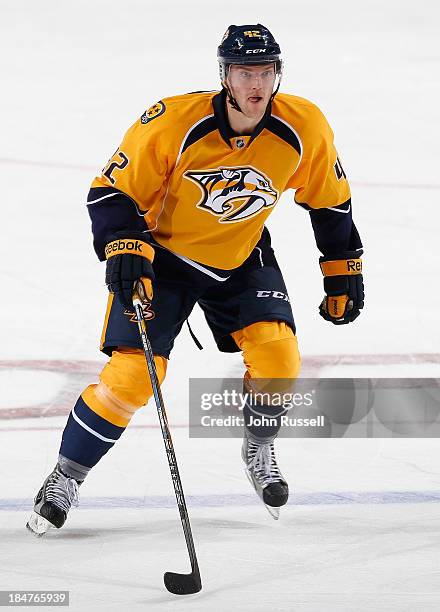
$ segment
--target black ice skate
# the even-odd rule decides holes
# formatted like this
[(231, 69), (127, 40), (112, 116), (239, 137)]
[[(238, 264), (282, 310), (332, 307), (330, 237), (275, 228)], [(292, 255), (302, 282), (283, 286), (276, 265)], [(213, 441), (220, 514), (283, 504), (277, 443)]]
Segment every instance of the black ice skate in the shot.
[(34, 500), (34, 511), (27, 522), (26, 527), (36, 535), (41, 536), (45, 533), (52, 527), (61, 528), (66, 520), (68, 512), (72, 506), (78, 506), (79, 500), (78, 488), (81, 483), (64, 475), (57, 464), (54, 470), (46, 479), (37, 494)]
[(260, 442), (256, 439), (245, 436), (243, 441), (242, 452), (242, 457), (245, 464), (245, 470), (247, 475), (257, 494), (261, 498), (272, 517), (277, 521), (279, 517), (280, 507), (286, 504), (289, 496), (288, 484), (284, 479), (278, 467), (276, 460), (273, 440), (268, 442)]

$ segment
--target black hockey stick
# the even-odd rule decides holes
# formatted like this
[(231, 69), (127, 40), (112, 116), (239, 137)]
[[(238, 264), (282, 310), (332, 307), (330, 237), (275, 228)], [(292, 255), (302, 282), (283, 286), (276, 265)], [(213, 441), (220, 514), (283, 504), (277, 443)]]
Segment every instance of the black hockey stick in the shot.
[(192, 594), (200, 591), (202, 587), (201, 580), (190, 523), (189, 517), (170, 431), (165, 408), (158, 379), (152, 349), (147, 334), (146, 325), (142, 309), (142, 302), (139, 295), (144, 293), (142, 288), (135, 287), (133, 294), (133, 303), (140, 335), (146, 359), (165, 447), (175, 493), (186, 542), (191, 564), (191, 574), (181, 574), (167, 571), (164, 575), (164, 583), (168, 591), (175, 594)]

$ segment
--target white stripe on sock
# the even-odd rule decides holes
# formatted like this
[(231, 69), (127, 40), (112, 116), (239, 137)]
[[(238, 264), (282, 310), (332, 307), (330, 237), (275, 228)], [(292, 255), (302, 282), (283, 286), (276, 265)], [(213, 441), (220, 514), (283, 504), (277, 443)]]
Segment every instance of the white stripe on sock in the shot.
[(72, 411), (72, 415), (76, 422), (81, 426), (87, 431), (96, 437), (105, 442), (114, 443), (118, 441), (114, 439), (107, 438), (103, 436), (85, 424), (76, 414), (73, 407)]

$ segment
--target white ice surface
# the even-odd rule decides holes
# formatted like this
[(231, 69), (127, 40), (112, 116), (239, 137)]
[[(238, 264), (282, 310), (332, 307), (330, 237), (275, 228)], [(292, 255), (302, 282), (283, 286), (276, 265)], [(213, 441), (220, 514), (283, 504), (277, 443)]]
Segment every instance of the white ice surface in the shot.
[[(314, 440), (278, 440), (279, 461), (294, 493), (276, 524), (254, 497), (242, 470), (238, 440), (200, 440), (187, 438), (187, 392), (189, 376), (241, 376), (241, 356), (218, 354), (198, 309), (190, 320), (205, 349), (198, 352), (185, 329), (177, 341), (163, 389), (189, 505), (204, 586), (202, 593), (185, 599), (167, 594), (161, 581), (164, 570), (188, 571), (188, 561), (153, 404), (139, 413), (118, 444), (91, 473), (81, 490), (82, 505), (72, 512), (64, 529), (37, 541), (24, 530), (31, 499), (55, 462), (65, 415), (20, 419), (20, 408), (44, 405), (48, 414), (64, 410), (105, 360), (97, 351), (106, 298), (102, 265), (95, 261), (84, 203), (90, 181), (115, 149), (127, 127), (155, 100), (174, 93), (218, 87), (215, 48), (228, 23), (262, 22), (272, 28), (282, 45), (286, 65), (282, 89), (311, 99), (323, 109), (335, 132), (337, 146), (352, 185), (354, 216), (365, 245), (366, 308), (356, 324), (336, 329), (316, 315), (323, 286), (308, 216), (292, 204), (293, 193), (286, 193), (268, 223), (292, 301), (305, 367), (322, 362), (321, 376), (439, 376), (440, 331), (438, 321), (440, 252), (438, 245), (440, 56), (438, 39), (439, 5), (433, 0), (415, 3), (404, 0), (275, 2), (225, 0), (216, 6), (199, 1), (157, 3), (129, 0), (123, 3), (2, 0), (0, 12), (0, 134), (1, 225), (0, 256), (0, 589), (68, 589), (73, 610), (305, 610), (309, 611), (438, 610), (440, 606), (439, 512), (440, 466), (437, 440), (370, 439)], [(74, 378), (63, 369), (41, 370), (42, 362), (82, 364), (86, 371)], [(15, 418), (3, 418), (16, 408)]]

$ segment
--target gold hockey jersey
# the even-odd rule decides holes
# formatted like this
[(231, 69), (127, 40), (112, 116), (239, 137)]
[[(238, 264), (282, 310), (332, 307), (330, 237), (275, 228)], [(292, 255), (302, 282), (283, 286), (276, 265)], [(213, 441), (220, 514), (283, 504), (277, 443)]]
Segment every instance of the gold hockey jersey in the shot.
[[(260, 238), (264, 224), (284, 191), (295, 189), (295, 201), (309, 209), (333, 208), (350, 201), (350, 189), (333, 143), (333, 133), (325, 118), (316, 105), (300, 97), (278, 93), (252, 135), (242, 136), (232, 133), (226, 118), (224, 91), (194, 93), (165, 98), (151, 107), (129, 129), (120, 146), (104, 168), (102, 174), (93, 181), (91, 192), (100, 196), (89, 202), (102, 202), (116, 195), (125, 194), (136, 207), (138, 217), (142, 215), (155, 241), (173, 252), (205, 265), (227, 270), (238, 267), (249, 255)], [(127, 206), (121, 201), (115, 206)]]

